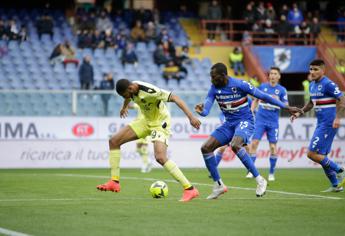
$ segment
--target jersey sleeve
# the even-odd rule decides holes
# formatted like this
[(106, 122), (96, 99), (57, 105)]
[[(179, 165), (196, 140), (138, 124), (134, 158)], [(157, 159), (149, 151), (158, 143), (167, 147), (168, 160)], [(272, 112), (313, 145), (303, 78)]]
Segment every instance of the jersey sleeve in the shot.
[(172, 92), (162, 89), (159, 89), (157, 92), (157, 96), (156, 96), (158, 100), (161, 100), (165, 102), (168, 102)]
[[(241, 81), (238, 86), (239, 86), (240, 89), (248, 94), (252, 95), (252, 97), (253, 95), (254, 97), (257, 92), (257, 91), (261, 91), (259, 89), (253, 86), (253, 85), (246, 81)], [(262, 86), (261, 84), (259, 88)]]
[(284, 88), (283, 87), (281, 94), (280, 95), (280, 99), (283, 103), (288, 104), (288, 99), (287, 90)]
[(343, 95), (338, 86), (333, 82), (329, 82), (331, 83), (327, 83), (325, 87), (325, 93), (330, 96), (338, 99), (339, 98)]

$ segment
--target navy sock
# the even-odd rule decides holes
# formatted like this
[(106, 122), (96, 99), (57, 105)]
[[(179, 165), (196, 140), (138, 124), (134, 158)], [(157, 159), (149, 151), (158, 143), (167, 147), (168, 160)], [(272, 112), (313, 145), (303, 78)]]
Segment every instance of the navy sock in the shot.
[(327, 177), (331, 183), (333, 187), (337, 187), (338, 185), (338, 181), (336, 177), (336, 172), (330, 169), (331, 168), (323, 167), (323, 169)]
[(320, 163), (321, 164), (323, 168), (328, 168), (336, 172), (337, 173), (341, 172), (342, 168), (341, 170), (341, 167), (331, 160), (327, 158), (329, 157), (326, 156), (325, 157)]
[(206, 166), (214, 181), (218, 181), (220, 180), (220, 176), (217, 167), (217, 165), (215, 157), (213, 153), (206, 153), (208, 154), (203, 154), (203, 156)]
[(254, 164), (256, 160), (256, 152), (255, 154), (251, 154), (251, 156), (250, 156)]
[(216, 163), (217, 167), (222, 159), (223, 153), (221, 152), (217, 152), (215, 156)]
[(269, 159), (270, 163), (270, 169), (269, 173), (272, 174), (274, 174), (275, 170), (275, 168), (277, 160), (277, 156), (275, 155), (271, 155)]
[(252, 173), (255, 178), (260, 175), (254, 164), (252, 160), (249, 155), (244, 148), (241, 148), (236, 154), (247, 169), (248, 171)]

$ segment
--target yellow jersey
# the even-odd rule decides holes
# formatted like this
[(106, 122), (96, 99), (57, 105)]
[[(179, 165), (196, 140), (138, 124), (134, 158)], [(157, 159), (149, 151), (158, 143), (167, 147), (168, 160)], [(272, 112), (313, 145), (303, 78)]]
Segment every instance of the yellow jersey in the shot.
[(159, 88), (151, 84), (145, 82), (139, 81), (132, 81), (139, 85), (139, 91), (137, 95), (135, 95), (131, 98), (133, 102), (137, 104), (140, 108), (140, 112), (147, 122), (148, 125), (152, 126), (161, 124), (161, 122), (170, 119), (170, 114), (166, 106), (165, 101), (166, 103), (171, 95), (171, 92)]

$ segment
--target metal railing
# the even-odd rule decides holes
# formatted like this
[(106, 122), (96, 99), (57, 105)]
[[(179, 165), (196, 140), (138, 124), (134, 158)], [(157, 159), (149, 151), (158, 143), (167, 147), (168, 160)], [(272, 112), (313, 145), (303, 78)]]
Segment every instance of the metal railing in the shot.
[[(205, 43), (209, 44), (208, 38), (219, 38), (215, 41), (210, 43), (223, 43), (242, 42), (244, 33), (251, 38), (251, 43), (256, 44), (283, 45), (312, 45), (316, 44), (318, 36), (311, 33), (304, 34), (303, 32), (299, 33), (293, 32), (293, 24), (290, 23), (291, 28), (289, 32), (285, 33), (279, 33), (275, 28), (281, 23), (278, 21), (272, 21), (273, 31), (265, 32), (263, 26), (265, 25), (264, 21), (258, 23), (259, 29), (257, 30), (253, 30), (252, 26), (256, 22), (249, 22), (245, 20), (201, 20), (201, 30), (204, 37)], [(333, 43), (337, 45), (345, 45), (344, 38), (345, 40), (345, 32), (337, 29), (343, 24), (345, 28), (345, 23), (325, 21), (321, 21), (319, 25), (332, 29), (330, 32), (321, 32), (325, 36), (335, 36), (339, 39), (344, 39)]]
[[(113, 91), (100, 91), (70, 90), (0, 90), (0, 116), (94, 116), (98, 117), (105, 116), (111, 116), (115, 117), (119, 116), (119, 112), (123, 102), (123, 98), (119, 96)], [(189, 108), (193, 111), (196, 104), (203, 102), (207, 94), (207, 91), (176, 91), (174, 93), (183, 99)], [(307, 98), (302, 91), (289, 91), (289, 103), (292, 105), (302, 107)], [(174, 104), (168, 102), (168, 107), (173, 117), (177, 117), (184, 116), (183, 112)], [(217, 104), (215, 103), (210, 113), (211, 118), (220, 115), (220, 110)], [(133, 117), (137, 115), (134, 110), (129, 112), (129, 116)], [(282, 116), (288, 116), (290, 115), (282, 110)], [(312, 116), (310, 113), (308, 116)]]

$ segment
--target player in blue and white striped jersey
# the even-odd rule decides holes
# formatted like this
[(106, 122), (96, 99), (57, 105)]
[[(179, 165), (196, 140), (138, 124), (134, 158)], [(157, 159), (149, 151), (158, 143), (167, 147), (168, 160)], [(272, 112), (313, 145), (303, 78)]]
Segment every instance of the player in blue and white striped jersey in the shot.
[(217, 164), (214, 156), (214, 152), (217, 148), (229, 143), (233, 151), (245, 166), (253, 175), (257, 182), (256, 194), (259, 198), (264, 195), (266, 190), (267, 182), (259, 173), (244, 147), (250, 142), (254, 129), (254, 118), (248, 104), (248, 94), (260, 99), (287, 110), (292, 113), (299, 112), (303, 113), (301, 109), (289, 106), (276, 99), (268, 95), (263, 93), (248, 82), (234, 78), (228, 77), (226, 66), (222, 63), (218, 63), (212, 66), (210, 74), (212, 84), (204, 103), (195, 105), (195, 111), (202, 116), (207, 116), (215, 100), (216, 100), (226, 119), (225, 123), (215, 130), (201, 148), (205, 163), (215, 183), (212, 192), (206, 199), (215, 199), (227, 191), (227, 187), (223, 183), (221, 179), (217, 168)]
[[(316, 59), (310, 63), (309, 72), (310, 72), (309, 77), (312, 81), (309, 88), (310, 94), (310, 101), (302, 108), (303, 112), (307, 112), (314, 107), (317, 120), (317, 125), (309, 146), (307, 156), (313, 161), (320, 164), (323, 168), (326, 175), (331, 183), (331, 187), (323, 192), (338, 192), (343, 191), (343, 187), (345, 183), (345, 173), (344, 168), (340, 166), (328, 158), (327, 156), (331, 149), (332, 143), (337, 131), (340, 126), (340, 119), (345, 110), (345, 98), (337, 85), (327, 77), (325, 75), (325, 62), (319, 59)], [(301, 115), (300, 113), (296, 113), (290, 117), (292, 121)]]
[[(270, 169), (268, 179), (270, 181), (274, 181), (275, 179), (274, 173), (277, 160), (277, 146), (279, 130), (279, 119), (280, 107), (266, 102), (261, 100), (255, 99), (251, 109), (254, 110), (259, 106), (256, 114), (255, 125), (255, 129), (251, 145), (251, 157), (254, 163), (255, 162), (257, 149), (262, 136), (266, 133), (269, 142), (270, 154)], [(277, 67), (271, 67), (270, 69), (268, 78), (269, 82), (261, 84), (258, 89), (267, 94), (277, 99), (286, 104), (288, 104), (287, 92), (286, 88), (279, 84), (280, 76), (281, 78), (280, 69)], [(251, 178), (253, 174), (248, 173), (246, 177)]]

